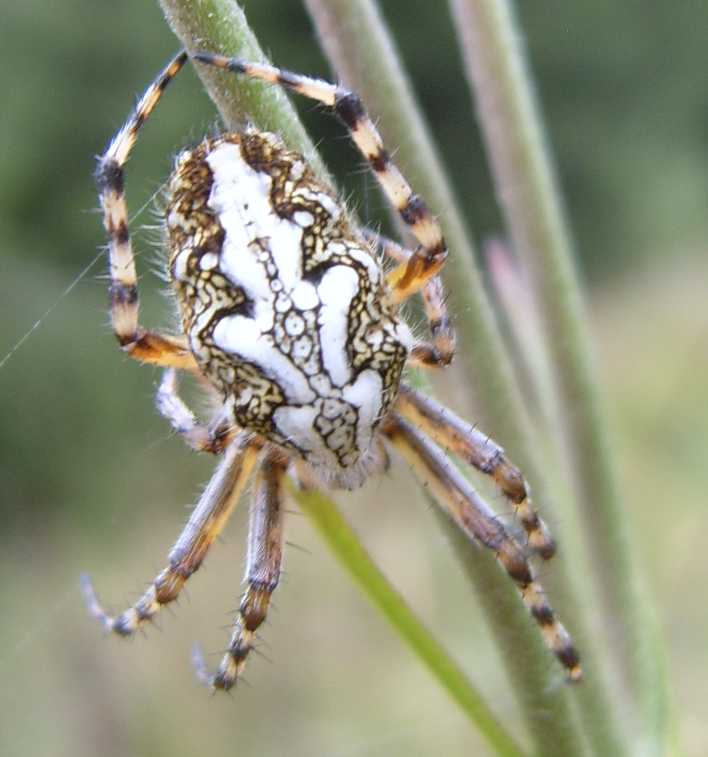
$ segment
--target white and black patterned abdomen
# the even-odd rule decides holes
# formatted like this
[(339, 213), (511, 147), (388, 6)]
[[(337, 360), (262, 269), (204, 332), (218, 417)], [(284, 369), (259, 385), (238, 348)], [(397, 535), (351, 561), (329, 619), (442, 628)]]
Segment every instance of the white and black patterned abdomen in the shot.
[(204, 373), (233, 405), (234, 422), (300, 453), (331, 484), (352, 488), (363, 483), (375, 429), (395, 398), (410, 339), (408, 329), (385, 304), (383, 272), (369, 249), (353, 236), (344, 210), (331, 191), (317, 181), (299, 153), (286, 151), (274, 136), (254, 131), (211, 139), (179, 157), (171, 182), (166, 219), (170, 253), (170, 272), (191, 348)]

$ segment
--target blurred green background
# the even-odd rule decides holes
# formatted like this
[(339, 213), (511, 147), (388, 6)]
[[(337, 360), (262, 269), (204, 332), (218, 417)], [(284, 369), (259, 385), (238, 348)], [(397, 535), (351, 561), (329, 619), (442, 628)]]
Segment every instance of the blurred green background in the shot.
[[(345, 577), (301, 516), (288, 518), (288, 539), (305, 549), (289, 549), (284, 580), (265, 634), (268, 661), (256, 657), (235, 697), (209, 697), (199, 690), (188, 660), (193, 642), (219, 651), (240, 591), (245, 533), (244, 507), (189, 588), (189, 599), (131, 644), (104, 638), (83, 609), (77, 575), (88, 569), (107, 604), (121, 610), (156, 572), (214, 463), (189, 453), (153, 411), (152, 394), (159, 375), (120, 356), (108, 327), (102, 260), (77, 281), (103, 241), (91, 175), (94, 160), (153, 74), (178, 46), (155, 4), (129, 0), (110, 4), (73, 0), (58, 5), (30, 0), (5, 5), (0, 16), (0, 230), (0, 361), (40, 318), (39, 326), (0, 367), (0, 510), (4, 522), (0, 539), (0, 752), (13, 755), (408, 755), (485, 753), (468, 724)], [(646, 583), (658, 604), (682, 737), (687, 755), (706, 755), (708, 605), (705, 600), (708, 469), (708, 207), (706, 38), (708, 3), (521, 3), (521, 19), (576, 237), (621, 482)], [(388, 478), (370, 483), (362, 494), (338, 498), (378, 562), (478, 682), (512, 731), (519, 717), (476, 605), (431, 515), (402, 466)], [(481, 241), (501, 228), (445, 3), (382, 2), (476, 238)], [(216, 114), (190, 71), (170, 92), (140, 141), (127, 180), (141, 267), (144, 323), (166, 324), (171, 311), (151, 270), (159, 266), (155, 231), (137, 229), (156, 223), (149, 201), (166, 177), (174, 151), (215, 126)], [(245, 2), (252, 26), (275, 62), (296, 70), (327, 73), (310, 24), (298, 2)], [(383, 207), (338, 126), (305, 104), (301, 109), (331, 166), (365, 218), (382, 218)]]

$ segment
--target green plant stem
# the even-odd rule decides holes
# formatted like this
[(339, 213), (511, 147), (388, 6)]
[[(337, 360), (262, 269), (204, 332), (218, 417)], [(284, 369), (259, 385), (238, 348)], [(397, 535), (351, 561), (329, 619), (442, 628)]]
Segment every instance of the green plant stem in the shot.
[(459, 667), (416, 616), (397, 591), (373, 562), (333, 502), (319, 492), (301, 490), (290, 483), (288, 490), (317, 529), (340, 563), (360, 586), (370, 600), (382, 613), (423, 663), (475, 725), (498, 755), (521, 757), (523, 752), (486, 704), (483, 698)]
[(528, 268), (541, 318), (559, 407), (556, 413), (575, 474), (591, 562), (600, 592), (615, 665), (625, 671), (629, 689), (641, 704), (643, 727), (652, 731), (654, 745), (660, 749), (666, 736), (665, 683), (656, 660), (660, 653), (646, 624), (647, 614), (632, 564), (627, 525), (617, 488), (597, 393), (585, 317), (572, 252), (572, 247), (524, 57), (519, 44), (520, 35), (508, 0), (450, 0), (500, 201), (514, 245)]
[[(322, 179), (329, 180), (328, 172), (300, 120), (296, 111), (281, 87), (269, 85), (219, 70), (211, 66), (195, 64), (198, 73), (227, 126), (238, 128), (250, 123), (280, 135), (288, 146), (303, 153)], [(168, 23), (188, 52), (207, 51), (259, 62), (268, 62), (255, 36), (249, 27), (243, 10), (232, 0), (160, 0), (160, 5)]]

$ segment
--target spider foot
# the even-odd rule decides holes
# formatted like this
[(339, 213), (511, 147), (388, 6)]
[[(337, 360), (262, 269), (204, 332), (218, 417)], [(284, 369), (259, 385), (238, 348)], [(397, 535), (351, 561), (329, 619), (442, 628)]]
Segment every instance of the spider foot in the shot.
[(245, 666), (246, 658), (251, 650), (249, 646), (239, 651), (230, 649), (225, 653), (216, 672), (210, 672), (201, 648), (198, 644), (193, 647), (192, 656), (192, 661), (198, 681), (214, 693), (218, 690), (229, 692), (240, 680)]
[(256, 652), (257, 630), (265, 619), (274, 585), (264, 585), (254, 581), (248, 588), (241, 603), (229, 644), (215, 673), (209, 672), (200, 649), (196, 646), (193, 652), (193, 659), (198, 679), (211, 690), (219, 689), (229, 691), (241, 678), (250, 652)]
[(81, 588), (88, 611), (101, 625), (106, 632), (112, 632), (125, 637), (132, 635), (137, 629), (140, 623), (137, 607), (132, 607), (117, 616), (112, 616), (104, 610), (98, 598), (90, 578), (85, 573), (80, 576)]
[(118, 615), (113, 616), (106, 612), (99, 600), (92, 583), (88, 575), (82, 574), (80, 579), (82, 591), (87, 608), (92, 616), (97, 619), (105, 631), (115, 633), (120, 636), (127, 637), (131, 636), (147, 621), (152, 621), (162, 605), (174, 599), (184, 583), (184, 578), (167, 569), (160, 574), (144, 593), (136, 603)]

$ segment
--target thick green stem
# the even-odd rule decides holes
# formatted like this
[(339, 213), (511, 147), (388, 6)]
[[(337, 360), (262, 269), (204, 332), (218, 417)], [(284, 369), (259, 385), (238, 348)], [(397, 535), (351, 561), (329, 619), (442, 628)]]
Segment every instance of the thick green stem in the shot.
[[(524, 714), (538, 757), (580, 757), (586, 754), (581, 733), (568, 701), (567, 686), (557, 682), (555, 686), (549, 684), (549, 670), (552, 666), (548, 650), (537, 633), (519, 633), (519, 629), (527, 629), (531, 623), (528, 612), (519, 600), (519, 595), (512, 583), (503, 574), (500, 581), (500, 569), (492, 553), (474, 547), (466, 536), (440, 511), (436, 509), (437, 519), (469, 581), (473, 585), (490, 627), (494, 640), (505, 656), (505, 666), (520, 708)], [(546, 682), (546, 689), (540, 692), (528, 683), (541, 680)], [(556, 675), (559, 680), (562, 672), (556, 669)], [(470, 618), (470, 623), (476, 622), (474, 618)]]
[(483, 698), (460, 668), (419, 620), (400, 595), (372, 561), (348, 523), (344, 519), (333, 502), (317, 491), (305, 492), (290, 484), (290, 493), (320, 533), (340, 563), (360, 586), (370, 600), (382, 613), (423, 663), (475, 725), (498, 755), (521, 757), (523, 752), (486, 704)]
[[(280, 135), (288, 146), (303, 153), (322, 178), (329, 178), (326, 169), (300, 121), (296, 111), (281, 88), (234, 75), (209, 66), (196, 64), (196, 68), (208, 93), (217, 107), (225, 123), (232, 128), (241, 127), (247, 122)], [(188, 52), (208, 51), (260, 62), (267, 59), (248, 24), (243, 10), (232, 0), (159, 0), (167, 21)]]
[(572, 246), (521, 47), (509, 0), (450, 0), (499, 196), (514, 246), (528, 268), (542, 321), (558, 404), (557, 413), (566, 447), (574, 468), (588, 546), (603, 605), (603, 615), (611, 637), (610, 650), (616, 666), (625, 671), (629, 689), (641, 703), (644, 733), (653, 732), (648, 740), (661, 750), (666, 728), (665, 684), (655, 657), (660, 654), (645, 623), (647, 618), (633, 568), (627, 527), (609, 455), (606, 432), (598, 400), (585, 317), (573, 259)]

